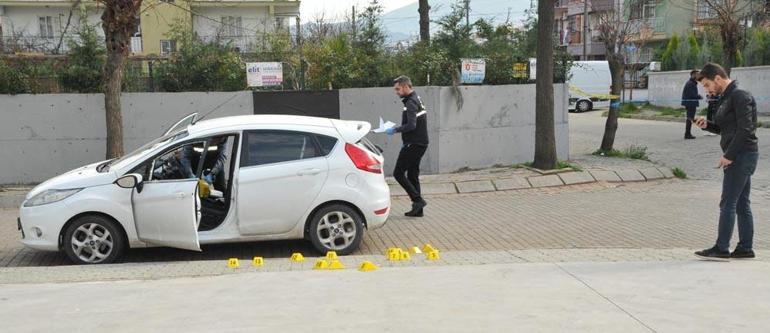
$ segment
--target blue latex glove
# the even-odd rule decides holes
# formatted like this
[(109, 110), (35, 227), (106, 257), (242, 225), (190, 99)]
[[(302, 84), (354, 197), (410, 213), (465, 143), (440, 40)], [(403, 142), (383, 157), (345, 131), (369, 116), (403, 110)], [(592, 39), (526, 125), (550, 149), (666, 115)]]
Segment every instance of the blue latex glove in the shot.
[(392, 128), (388, 128), (385, 132), (387, 135), (391, 136), (395, 134), (395, 128), (391, 127)]
[(203, 177), (204, 181), (206, 181), (209, 185), (213, 184), (213, 179), (212, 175), (208, 174), (210, 175), (206, 175)]

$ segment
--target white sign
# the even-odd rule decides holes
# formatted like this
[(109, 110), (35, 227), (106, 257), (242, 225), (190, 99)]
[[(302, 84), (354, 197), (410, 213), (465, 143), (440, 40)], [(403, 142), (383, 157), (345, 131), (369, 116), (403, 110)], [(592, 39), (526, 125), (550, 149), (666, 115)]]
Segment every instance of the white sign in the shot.
[(282, 63), (278, 62), (258, 62), (254, 63), (246, 63), (247, 77), (247, 83), (249, 87), (281, 86), (283, 82), (283, 76)]
[(485, 59), (462, 59), (461, 68), (461, 83), (476, 84), (482, 84), (485, 77)]

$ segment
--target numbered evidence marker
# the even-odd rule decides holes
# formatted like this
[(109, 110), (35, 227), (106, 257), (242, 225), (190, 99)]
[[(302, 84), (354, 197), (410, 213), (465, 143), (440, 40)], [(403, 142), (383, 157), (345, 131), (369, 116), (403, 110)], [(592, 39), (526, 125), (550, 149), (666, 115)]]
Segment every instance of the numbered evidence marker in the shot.
[(236, 258), (230, 258), (227, 265), (229, 269), (230, 268), (235, 269), (240, 267), (239, 260)]
[(300, 253), (293, 253), (291, 257), (291, 261), (296, 262), (304, 262), (304, 256)]
[(440, 259), (439, 252), (436, 250), (429, 252), (426, 255), (427, 260), (434, 261), (438, 260)]
[(362, 262), (359, 268), (359, 271), (363, 272), (367, 272), (377, 270), (378, 268), (375, 264), (369, 261), (366, 261)]
[(260, 267), (264, 266), (264, 261), (263, 257), (254, 257), (252, 263), (254, 267)]
[(389, 261), (401, 261), (403, 256), (402, 253), (404, 252), (402, 249), (398, 248), (390, 248), (387, 253), (387, 257)]
[(326, 259), (330, 261), (337, 260), (338, 260), (338, 257), (335, 251), (328, 251), (326, 254)]
[(329, 263), (327, 260), (323, 259), (318, 259), (314, 265), (313, 269), (316, 270), (325, 270), (329, 268)]

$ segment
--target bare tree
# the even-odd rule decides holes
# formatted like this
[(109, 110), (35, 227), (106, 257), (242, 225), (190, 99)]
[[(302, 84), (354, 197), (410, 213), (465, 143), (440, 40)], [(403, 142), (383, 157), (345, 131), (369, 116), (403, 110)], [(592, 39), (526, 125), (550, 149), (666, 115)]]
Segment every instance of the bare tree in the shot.
[(553, 74), (554, 61), (553, 55), (554, 0), (539, 0), (538, 4), (537, 53), (537, 74), (540, 79), (536, 81), (536, 122), (534, 167), (545, 170), (551, 170), (556, 168), (557, 162), (555, 139)]
[(618, 124), (618, 112), (620, 104), (619, 97), (624, 87), (624, 81), (626, 62), (625, 52), (627, 43), (631, 40), (633, 31), (639, 31), (638, 21), (630, 20), (623, 7), (623, 0), (612, 0), (605, 8), (592, 7), (595, 13), (596, 25), (595, 29), (598, 33), (600, 41), (604, 43), (605, 49), (605, 55), (610, 69), (611, 77), (610, 93), (613, 97), (610, 101), (610, 105), (600, 150), (605, 152), (613, 150), (614, 142)]
[(427, 0), (419, 0), (419, 6), (418, 10), (420, 18), (419, 20), (420, 30), (420, 40), (429, 44), (430, 40), (430, 22), (429, 15), (430, 7)]
[[(749, 20), (759, 17), (764, 11), (766, 0), (669, 0), (674, 5), (682, 6), (682, 2), (696, 13), (696, 23), (707, 26), (713, 26), (717, 28), (721, 37), (723, 54), (722, 65), (729, 74), (731, 70), (736, 64), (738, 52), (745, 38), (744, 29)], [(698, 6), (706, 6), (699, 10)], [(701, 17), (701, 13), (706, 14)]]
[(122, 118), (121, 107), (121, 87), (126, 59), (129, 53), (130, 39), (137, 26), (142, 0), (104, 0), (104, 11), (102, 15), (102, 24), (105, 36), (105, 43), (107, 54), (107, 60), (104, 65), (103, 72), (103, 90), (105, 101), (107, 140), (106, 155), (108, 159), (124, 155)]

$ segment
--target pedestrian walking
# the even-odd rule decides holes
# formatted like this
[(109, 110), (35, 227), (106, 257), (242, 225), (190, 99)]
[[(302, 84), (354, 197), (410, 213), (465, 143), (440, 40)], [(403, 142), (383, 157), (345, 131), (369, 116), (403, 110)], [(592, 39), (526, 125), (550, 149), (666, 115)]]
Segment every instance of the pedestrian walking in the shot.
[(401, 98), (403, 103), (402, 125), (388, 129), (386, 133), (390, 135), (401, 133), (403, 143), (393, 173), (394, 177), (407, 193), (412, 201), (412, 209), (404, 215), (411, 217), (422, 217), (424, 208), (428, 203), (422, 198), (419, 177), (421, 160), (427, 150), (429, 142), (427, 128), (427, 112), (420, 98), (413, 89), (411, 80), (405, 76), (400, 76), (394, 80), (394, 88), (397, 95)]
[(681, 105), (685, 107), (686, 111), (686, 129), (684, 139), (695, 139), (691, 132), (692, 122), (696, 114), (697, 109), (699, 106), (699, 101), (702, 97), (698, 92), (696, 76), (698, 73), (697, 69), (690, 72), (690, 78), (685, 84), (683, 89)]
[[(711, 248), (696, 252), (696, 256), (707, 259), (718, 260), (754, 258), (753, 245), (753, 217), (750, 204), (751, 177), (756, 170), (758, 159), (758, 140), (755, 134), (757, 123), (756, 101), (750, 93), (737, 87), (737, 82), (730, 79), (723, 68), (717, 64), (709, 63), (703, 67), (698, 76), (698, 80), (710, 94), (720, 97), (712, 122), (701, 117), (696, 120), (697, 127), (722, 136), (720, 143), (723, 154), (718, 163), (724, 174), (720, 207), (717, 243)], [(730, 243), (737, 215), (739, 242), (733, 252), (729, 252)]]
[[(713, 121), (713, 116), (718, 106), (719, 96), (715, 95), (711, 95), (710, 93), (707, 93), (706, 98), (708, 106), (707, 107), (707, 114), (706, 119), (709, 121)], [(706, 136), (716, 136), (716, 134), (706, 131)]]

